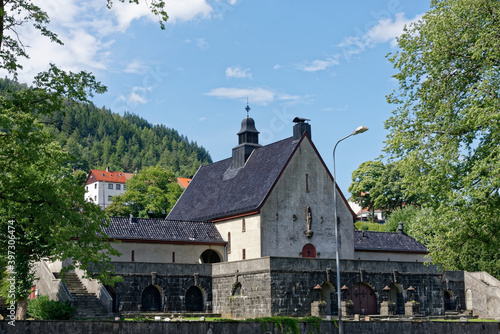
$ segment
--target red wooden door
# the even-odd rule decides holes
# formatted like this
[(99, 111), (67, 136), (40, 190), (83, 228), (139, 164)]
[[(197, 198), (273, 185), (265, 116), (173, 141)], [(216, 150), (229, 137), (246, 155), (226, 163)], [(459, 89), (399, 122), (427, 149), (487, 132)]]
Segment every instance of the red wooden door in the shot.
[(302, 257), (315, 258), (316, 258), (316, 252), (315, 247), (311, 244), (306, 244), (303, 248), (302, 253)]
[(367, 285), (363, 283), (356, 283), (350, 290), (350, 296), (353, 302), (354, 306), (354, 314), (361, 314), (366, 315), (373, 314), (377, 314), (377, 298), (375, 292)]

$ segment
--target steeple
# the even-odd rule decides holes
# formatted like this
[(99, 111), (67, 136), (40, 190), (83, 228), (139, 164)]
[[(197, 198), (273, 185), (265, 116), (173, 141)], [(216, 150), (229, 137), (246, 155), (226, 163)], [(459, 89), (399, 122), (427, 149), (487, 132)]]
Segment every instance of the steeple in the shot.
[(247, 105), (245, 109), (247, 113), (247, 117), (242, 120), (241, 125), (241, 130), (237, 133), (238, 137), (238, 145), (233, 148), (232, 159), (232, 168), (238, 168), (244, 166), (248, 158), (252, 152), (256, 148), (261, 147), (258, 142), (258, 136), (259, 132), (255, 127), (255, 123), (253, 119), (249, 115), (250, 108), (247, 101)]

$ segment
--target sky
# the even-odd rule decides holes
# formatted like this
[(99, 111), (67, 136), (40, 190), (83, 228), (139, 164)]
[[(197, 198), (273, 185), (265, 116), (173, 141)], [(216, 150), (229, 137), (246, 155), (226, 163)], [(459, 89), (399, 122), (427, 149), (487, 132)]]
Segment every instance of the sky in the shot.
[(169, 18), (164, 31), (160, 29), (157, 17), (148, 12), (147, 1), (141, 0), (139, 5), (116, 2), (107, 10), (105, 0), (34, 0), (51, 18), (50, 27), (65, 44), (61, 47), (40, 36), (33, 28), (25, 27), (19, 34), (26, 42), (30, 59), (25, 61), (19, 80), (30, 84), (35, 74), (46, 69), (51, 62), (68, 71), (90, 71), (109, 89), (106, 93), (93, 97), (94, 104), (120, 114), (131, 112), (154, 124), (164, 124), (206, 148), (215, 162), (230, 157), (233, 147), (237, 145), (237, 133), (246, 114), (247, 99), (260, 136), (260, 143), (264, 145), (292, 136), (292, 119), (296, 116), (310, 119), (313, 141), (331, 172), (333, 161), (332, 153), (335, 143), (361, 125), (367, 126), (369, 131), (349, 138), (338, 145), (336, 152), (336, 166), (337, 182), (347, 199), (352, 172), (364, 161), (373, 160), (381, 155), (387, 133), (383, 124), (394, 108), (386, 102), (386, 95), (399, 86), (391, 76), (396, 73), (385, 55), (398, 51), (395, 37), (402, 33), (404, 25), (418, 20), (429, 8), (429, 0), (287, 1), (261, 0), (165, 0)]

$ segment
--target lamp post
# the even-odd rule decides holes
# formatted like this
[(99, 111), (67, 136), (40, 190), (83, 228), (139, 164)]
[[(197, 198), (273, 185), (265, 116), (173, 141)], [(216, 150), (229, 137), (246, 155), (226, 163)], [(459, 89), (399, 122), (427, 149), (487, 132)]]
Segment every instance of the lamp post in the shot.
[(369, 129), (365, 126), (361, 126), (357, 128), (350, 134), (337, 141), (334, 147), (333, 152), (333, 167), (334, 189), (334, 194), (333, 198), (334, 204), (334, 223), (335, 229), (336, 251), (337, 290), (338, 308), (339, 330), (339, 334), (343, 333), (342, 313), (341, 306), (340, 281), (340, 273), (339, 250), (338, 225), (337, 210), (337, 199), (336, 192), (337, 194), (336, 183), (335, 153), (338, 144), (349, 137), (355, 135), (365, 132)]

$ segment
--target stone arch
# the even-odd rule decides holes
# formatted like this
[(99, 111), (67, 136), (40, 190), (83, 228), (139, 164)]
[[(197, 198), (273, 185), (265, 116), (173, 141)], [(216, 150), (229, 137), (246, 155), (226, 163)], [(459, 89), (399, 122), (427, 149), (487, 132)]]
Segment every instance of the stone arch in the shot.
[(107, 285), (105, 285), (105, 288), (108, 293), (112, 299), (111, 306), (111, 312), (113, 312), (114, 313), (119, 311), (119, 300), (117, 292), (115, 288), (111, 286)]
[(312, 258), (316, 258), (316, 250), (313, 244), (305, 244), (302, 250), (302, 257)]
[(389, 294), (389, 300), (395, 304), (395, 313), (398, 314), (404, 314), (404, 301), (403, 288), (401, 284), (397, 283), (394, 282), (389, 285), (390, 289)]
[(208, 249), (204, 251), (200, 256), (199, 262), (202, 263), (217, 263), (222, 261), (220, 254), (216, 251), (212, 249)]
[(338, 308), (337, 297), (334, 286), (331, 282), (324, 282), (321, 286), (321, 300), (326, 302), (326, 310), (325, 310), (327, 315), (337, 315), (338, 313)]
[(349, 290), (350, 295), (349, 296), (353, 302), (354, 306), (354, 313), (357, 314), (369, 315), (372, 314), (377, 314), (377, 296), (374, 289), (369, 285), (362, 282), (358, 282), (352, 286)]
[(185, 301), (186, 311), (203, 311), (204, 309), (204, 295), (202, 290), (197, 286), (191, 286), (191, 287), (187, 289), (185, 296)]
[(149, 285), (142, 291), (141, 298), (141, 306), (142, 304), (141, 311), (160, 311), (162, 307), (162, 292), (160, 287), (153, 285)]
[(241, 296), (242, 294), (242, 287), (241, 283), (237, 282), (233, 284), (231, 291), (231, 296)]

